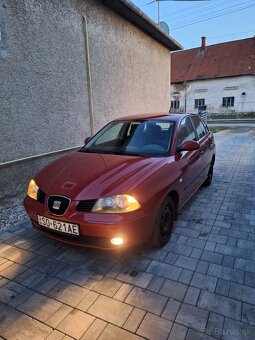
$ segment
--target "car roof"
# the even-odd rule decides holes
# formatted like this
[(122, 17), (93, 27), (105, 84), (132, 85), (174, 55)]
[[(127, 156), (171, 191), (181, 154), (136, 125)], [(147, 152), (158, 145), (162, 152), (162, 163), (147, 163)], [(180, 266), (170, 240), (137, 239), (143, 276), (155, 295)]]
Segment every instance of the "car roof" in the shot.
[(187, 113), (174, 113), (176, 114), (170, 113), (147, 113), (149, 114), (144, 114), (128, 115), (119, 117), (115, 119), (114, 120), (114, 121), (131, 120), (146, 120), (150, 119), (163, 120), (176, 121), (180, 121), (184, 116), (191, 115)]

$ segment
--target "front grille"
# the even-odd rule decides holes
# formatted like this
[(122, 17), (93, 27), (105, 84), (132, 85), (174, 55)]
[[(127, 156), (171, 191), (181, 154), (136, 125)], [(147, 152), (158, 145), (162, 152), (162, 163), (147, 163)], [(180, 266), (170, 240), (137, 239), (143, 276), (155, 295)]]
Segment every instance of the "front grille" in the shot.
[(69, 206), (71, 202), (72, 201), (68, 198), (64, 196), (56, 195), (50, 195), (48, 199), (48, 210), (51, 214), (60, 216), (64, 214)]
[(37, 193), (37, 199), (40, 203), (44, 203), (45, 201), (46, 194), (42, 191), (39, 189)]
[(95, 199), (91, 200), (83, 200), (79, 202), (76, 208), (77, 211), (87, 212), (91, 212), (97, 200)]

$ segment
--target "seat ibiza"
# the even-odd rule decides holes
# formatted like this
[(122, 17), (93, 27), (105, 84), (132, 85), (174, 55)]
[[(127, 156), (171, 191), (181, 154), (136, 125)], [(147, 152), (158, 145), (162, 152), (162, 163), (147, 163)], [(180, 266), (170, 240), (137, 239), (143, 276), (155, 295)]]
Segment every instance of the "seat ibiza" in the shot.
[(179, 211), (202, 184), (210, 185), (212, 179), (215, 156), (215, 145), (213, 136), (205, 123), (195, 114), (156, 114), (154, 115), (140, 115), (123, 117), (110, 122), (92, 138), (86, 138), (84, 146), (79, 150), (68, 154), (45, 167), (30, 181), (24, 203), (25, 207), (34, 227), (52, 238), (76, 245), (109, 249), (134, 245), (149, 241), (153, 246), (160, 247), (166, 245), (171, 236), (173, 225)]

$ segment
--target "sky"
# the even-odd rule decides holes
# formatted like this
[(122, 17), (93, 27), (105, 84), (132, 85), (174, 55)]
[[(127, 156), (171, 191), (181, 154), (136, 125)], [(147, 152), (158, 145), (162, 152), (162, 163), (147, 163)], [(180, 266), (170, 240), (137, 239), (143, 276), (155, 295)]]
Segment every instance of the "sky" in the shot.
[[(207, 45), (217, 44), (222, 42), (248, 38), (255, 36), (255, 0), (204, 0), (200, 1), (182, 0), (164, 0), (160, 2), (160, 21), (166, 22), (170, 29), (170, 35), (182, 45), (186, 49), (197, 47), (201, 45), (201, 37), (206, 35), (207, 41)], [(154, 0), (131, 0), (137, 6), (156, 22), (158, 21), (158, 5), (157, 0), (150, 4)]]

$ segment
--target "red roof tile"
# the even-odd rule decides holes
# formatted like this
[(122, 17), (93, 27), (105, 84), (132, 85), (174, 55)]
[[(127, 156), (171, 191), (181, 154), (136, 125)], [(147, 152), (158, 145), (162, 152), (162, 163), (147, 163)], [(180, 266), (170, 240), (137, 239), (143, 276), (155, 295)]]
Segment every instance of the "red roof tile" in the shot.
[(204, 48), (197, 48), (171, 53), (171, 82), (174, 83), (195, 80), (229, 77), (243, 75), (255, 75), (255, 37), (251, 38), (208, 46)]

